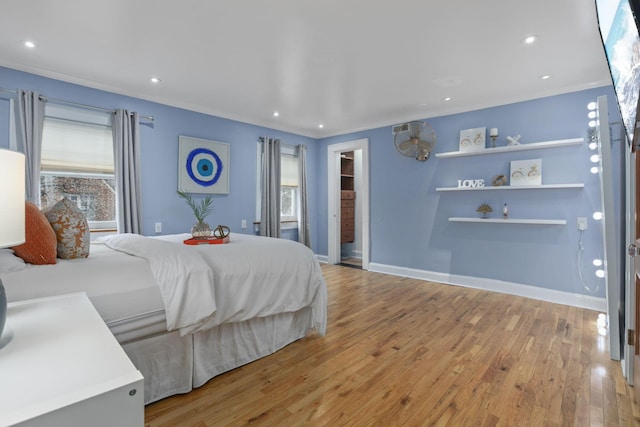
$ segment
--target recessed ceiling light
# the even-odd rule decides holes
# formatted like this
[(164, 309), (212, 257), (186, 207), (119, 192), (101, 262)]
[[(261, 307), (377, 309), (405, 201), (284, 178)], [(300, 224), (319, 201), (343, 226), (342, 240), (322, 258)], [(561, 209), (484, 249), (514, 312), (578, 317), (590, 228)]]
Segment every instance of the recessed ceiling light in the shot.
[(279, 113), (278, 111), (274, 111), (273, 114), (274, 117), (279, 117)]
[(453, 98), (449, 97), (445, 97), (444, 99), (443, 97), (443, 101), (449, 101)]
[(156, 77), (151, 77), (150, 79), (151, 83), (156, 84), (160, 83), (162, 81), (158, 78)]
[(25, 47), (30, 48), (30, 49), (35, 48), (35, 43), (33, 41), (27, 40), (28, 41), (24, 41), (24, 43), (23, 43)]
[(318, 127), (319, 128), (321, 129), (325, 127), (324, 126), (323, 124), (319, 124)]
[(544, 80), (550, 79), (551, 76), (549, 75), (541, 75), (539, 78), (539, 79)]
[(532, 44), (537, 40), (537, 36), (533, 35), (529, 35), (523, 39), (523, 43), (528, 45)]

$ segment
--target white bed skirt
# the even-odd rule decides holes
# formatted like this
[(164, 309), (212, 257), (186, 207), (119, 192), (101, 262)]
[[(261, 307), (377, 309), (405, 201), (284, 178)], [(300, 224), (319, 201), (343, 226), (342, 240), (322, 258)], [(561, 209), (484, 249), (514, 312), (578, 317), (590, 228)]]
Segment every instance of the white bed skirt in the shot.
[(213, 377), (273, 353), (287, 345), (305, 336), (314, 323), (310, 306), (293, 313), (284, 313), (262, 318), (255, 318), (244, 322), (224, 324), (209, 330), (181, 337), (178, 332), (169, 332), (125, 343), (116, 335), (131, 360), (145, 378), (145, 404), (151, 403), (172, 395), (189, 392), (192, 388), (201, 386)]

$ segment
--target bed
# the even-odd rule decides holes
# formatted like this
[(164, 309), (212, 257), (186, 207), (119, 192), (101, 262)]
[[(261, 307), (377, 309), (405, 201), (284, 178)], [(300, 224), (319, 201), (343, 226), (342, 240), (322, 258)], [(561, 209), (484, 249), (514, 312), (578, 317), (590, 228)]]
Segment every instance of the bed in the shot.
[(145, 403), (150, 403), (175, 394), (184, 393), (202, 385), (215, 376), (275, 352), (288, 344), (305, 336), (312, 330), (321, 335), (325, 335), (327, 302), (326, 286), (318, 263), (312, 251), (297, 242), (233, 233), (229, 244), (188, 246), (182, 243), (189, 235), (146, 237), (135, 235), (121, 235), (109, 236), (91, 244), (89, 258), (66, 260), (58, 259), (56, 264), (37, 266), (21, 264), (16, 256), (9, 260), (6, 248), (0, 259), (0, 273), (5, 286), (9, 302), (77, 292), (86, 292), (98, 312), (145, 379)]

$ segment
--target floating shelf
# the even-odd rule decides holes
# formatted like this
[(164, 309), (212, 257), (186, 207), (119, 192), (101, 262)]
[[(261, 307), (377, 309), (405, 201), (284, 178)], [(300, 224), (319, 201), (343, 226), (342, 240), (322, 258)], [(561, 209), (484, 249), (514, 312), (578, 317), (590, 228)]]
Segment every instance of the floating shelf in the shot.
[(497, 186), (475, 187), (440, 187), (436, 188), (436, 191), (481, 191), (504, 190), (515, 190), (538, 189), (563, 189), (580, 188), (584, 188), (584, 183), (574, 183), (572, 184), (549, 184), (539, 185), (517, 186)]
[(459, 222), (476, 223), (509, 224), (524, 224), (547, 225), (566, 225), (567, 221), (565, 220), (554, 220), (532, 219), (495, 219), (489, 218), (485, 219), (479, 218), (450, 217), (448, 222)]
[(551, 148), (575, 145), (579, 145), (584, 142), (584, 138), (571, 138), (573, 139), (568, 139), (549, 141), (530, 143), (524, 143), (512, 146), (503, 146), (492, 148), (486, 148), (482, 151), (468, 152), (460, 152), (462, 151), (437, 153), (434, 155), (439, 158), (461, 157), (466, 156), (472, 156), (492, 154), (530, 150)]

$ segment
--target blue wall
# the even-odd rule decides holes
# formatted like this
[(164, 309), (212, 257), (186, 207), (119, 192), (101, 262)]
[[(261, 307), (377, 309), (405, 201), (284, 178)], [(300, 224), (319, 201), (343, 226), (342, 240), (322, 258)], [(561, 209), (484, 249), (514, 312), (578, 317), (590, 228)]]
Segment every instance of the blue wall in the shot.
[[(577, 216), (588, 217), (588, 229), (583, 236), (584, 252), (582, 268), (587, 286), (600, 289), (594, 296), (604, 297), (604, 281), (595, 277), (592, 259), (603, 257), (601, 224), (592, 219), (593, 212), (601, 210), (598, 176), (590, 173), (592, 152), (586, 145), (475, 157), (440, 159), (433, 156), (425, 164), (400, 155), (395, 150), (390, 126), (318, 140), (80, 86), (0, 67), (0, 88), (36, 90), (49, 97), (107, 108), (124, 108), (155, 117), (154, 125), (141, 127), (142, 153), (143, 232), (152, 236), (154, 222), (162, 221), (164, 234), (187, 232), (193, 222), (191, 211), (176, 194), (178, 134), (226, 142), (231, 145), (230, 194), (215, 197), (215, 210), (208, 220), (212, 225), (227, 224), (235, 232), (252, 233), (252, 228), (240, 230), (240, 220), (245, 219), (251, 224), (255, 216), (256, 140), (261, 135), (276, 137), (291, 145), (302, 143), (308, 146), (308, 172), (313, 250), (320, 255), (327, 255), (327, 145), (363, 138), (369, 138), (370, 162), (371, 263), (451, 274), (501, 280), (580, 294), (594, 295), (583, 288), (578, 278), (576, 263), (579, 233), (576, 226)], [(500, 131), (499, 145), (505, 145), (505, 136), (521, 134), (523, 143), (587, 136), (586, 104), (601, 95), (608, 96), (613, 123), (619, 120), (612, 87), (594, 89), (460, 114), (427, 119), (438, 135), (436, 152), (457, 151), (459, 130), (476, 127), (497, 127)], [(508, 174), (510, 160), (542, 158), (543, 183), (585, 183), (585, 189), (503, 191), (487, 192), (436, 192), (434, 188), (455, 186), (458, 178), (481, 178), (488, 182), (498, 173)], [(503, 225), (449, 223), (449, 216), (476, 216), (475, 208), (482, 202), (490, 203), (498, 211), (507, 202), (513, 218), (565, 218), (568, 222), (566, 226)], [(8, 101), (0, 99), (0, 147), (8, 147)], [(621, 169), (616, 171), (616, 195), (619, 209), (621, 190)], [(620, 141), (614, 141), (613, 153), (619, 164), (621, 158)]]
[[(312, 242), (318, 243), (317, 229), (313, 225), (318, 223), (316, 188), (317, 166), (314, 161), (317, 156), (317, 143), (314, 139), (155, 103), (76, 85), (0, 67), (0, 87), (13, 90), (20, 88), (38, 91), (45, 96), (52, 98), (111, 109), (123, 108), (156, 118), (151, 125), (141, 125), (141, 166), (143, 217), (143, 234), (154, 235), (154, 222), (163, 222), (163, 234), (188, 232), (194, 221), (191, 211), (177, 195), (177, 177), (178, 135), (184, 135), (230, 143), (230, 190), (228, 195), (214, 195), (214, 212), (207, 218), (210, 225), (224, 224), (229, 226), (233, 232), (252, 233), (255, 218), (256, 180), (256, 145), (258, 136), (268, 136), (281, 139), (283, 143), (291, 145), (304, 144), (308, 147), (308, 184)], [(9, 104), (8, 100), (0, 98), (0, 147), (8, 147), (8, 124)], [(283, 231), (283, 237), (295, 238), (297, 234), (293, 231)], [(240, 226), (242, 218), (247, 220), (249, 228), (242, 230)]]
[[(581, 294), (604, 297), (604, 280), (596, 277), (592, 259), (602, 257), (602, 224), (592, 219), (593, 212), (600, 211), (599, 176), (591, 173), (590, 151), (587, 145), (479, 156), (443, 159), (432, 156), (425, 164), (401, 155), (394, 148), (391, 126), (320, 140), (322, 156), (318, 160), (320, 200), (327, 200), (327, 145), (368, 137), (370, 154), (370, 205), (371, 245), (370, 259), (372, 263), (449, 274), (488, 278)], [(520, 134), (523, 143), (582, 137), (587, 138), (587, 103), (607, 94), (613, 122), (619, 121), (612, 87), (605, 87), (465, 113), (426, 119), (436, 131), (438, 139), (435, 152), (458, 151), (459, 130), (478, 127), (497, 127), (501, 133), (497, 145), (506, 145), (505, 137)], [(584, 189), (471, 192), (435, 192), (436, 187), (455, 187), (459, 178), (485, 179), (489, 186), (494, 175), (509, 174), (510, 160), (542, 159), (543, 184), (562, 183), (585, 183)], [(511, 218), (567, 219), (567, 226), (450, 223), (448, 217), (476, 217), (475, 210), (482, 201), (493, 205), (494, 217), (501, 215), (503, 203), (508, 203)], [(588, 287), (600, 289), (595, 294), (585, 290), (578, 278), (576, 263), (579, 234), (576, 223), (578, 216), (588, 217), (588, 229), (584, 234), (583, 276)], [(327, 211), (319, 211), (319, 236), (327, 236)], [(319, 241), (318, 252), (327, 254), (327, 239)], [(620, 142), (616, 141), (613, 148), (614, 156), (620, 159)]]

